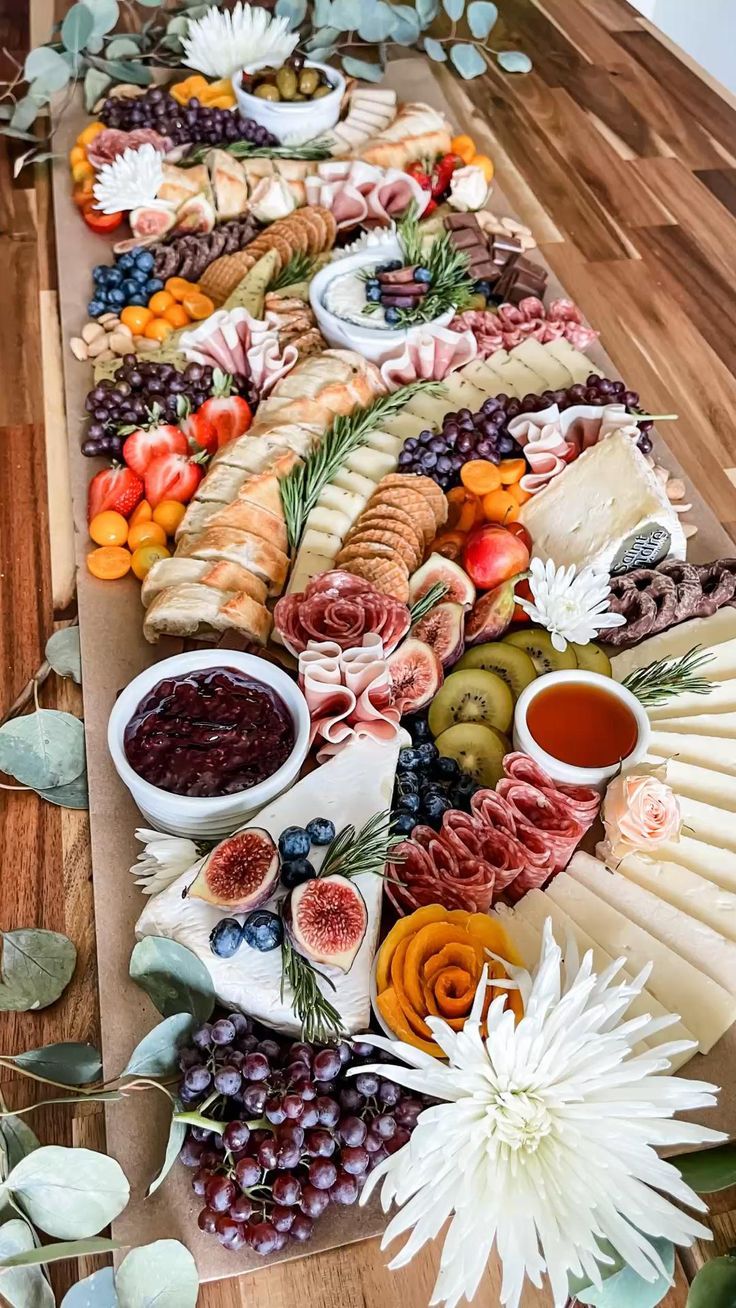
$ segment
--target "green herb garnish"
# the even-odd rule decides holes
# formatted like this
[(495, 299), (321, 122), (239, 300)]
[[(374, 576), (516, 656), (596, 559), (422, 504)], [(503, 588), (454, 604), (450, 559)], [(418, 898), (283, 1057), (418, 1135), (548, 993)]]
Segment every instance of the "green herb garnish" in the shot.
[(394, 831), (390, 810), (386, 810), (372, 817), (357, 834), (353, 825), (347, 826), (337, 833), (330, 844), (318, 873), (318, 877), (339, 875), (349, 879), (355, 876), (367, 874), (383, 875), (384, 866), (392, 852), (393, 846), (405, 838)]
[(298, 250), (268, 285), (267, 292), (278, 291), (311, 278), (317, 263), (317, 258)]
[(306, 1042), (323, 1044), (332, 1043), (344, 1034), (344, 1026), (340, 1014), (322, 993), (317, 982), (318, 976), (334, 990), (335, 986), (331, 979), (315, 969), (311, 962), (293, 948), (289, 939), (285, 935), (282, 948), (281, 998), (283, 1002), (286, 981), (290, 986), (294, 994), (293, 1010), (301, 1024), (302, 1039)]
[(420, 598), (409, 607), (412, 627), (443, 599), (448, 592), (449, 588), (447, 584), (442, 582), (437, 582)]
[(336, 474), (353, 451), (367, 443), (369, 434), (385, 420), (401, 412), (412, 396), (420, 391), (432, 394), (441, 394), (441, 384), (424, 380), (411, 383), (377, 399), (369, 406), (355, 410), (348, 415), (338, 415), (317, 449), (280, 481), (279, 486), (290, 547), (296, 549), (303, 530), (305, 519), (317, 502), (324, 487)]
[(201, 163), (213, 148), (219, 148), (239, 159), (262, 157), (315, 161), (331, 158), (331, 146), (317, 139), (299, 146), (290, 146), (257, 145), (246, 140), (239, 140), (214, 146), (210, 143), (193, 147), (191, 151), (179, 161), (179, 166), (186, 167)]
[(646, 707), (654, 707), (682, 693), (690, 693), (698, 695), (708, 695), (715, 687), (715, 683), (696, 675), (697, 671), (713, 659), (713, 654), (700, 652), (702, 648), (699, 644), (677, 659), (661, 659), (628, 674), (622, 683)]
[[(430, 246), (425, 249), (423, 236), (415, 204), (397, 226), (397, 234), (406, 265), (419, 265), (427, 268), (433, 277), (426, 295), (412, 308), (397, 310), (398, 316), (392, 326), (398, 329), (433, 320), (452, 309), (459, 314), (467, 307), (474, 293), (473, 282), (469, 272), (469, 260), (466, 254), (456, 248), (449, 232), (442, 232), (433, 239)], [(361, 311), (367, 315), (376, 311), (372, 302)], [(396, 285), (396, 293), (400, 295), (400, 285)]]

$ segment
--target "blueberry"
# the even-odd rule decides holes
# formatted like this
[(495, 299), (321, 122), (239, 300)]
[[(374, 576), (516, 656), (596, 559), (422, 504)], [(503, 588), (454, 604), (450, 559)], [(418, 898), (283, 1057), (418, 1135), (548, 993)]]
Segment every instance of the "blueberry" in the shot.
[(316, 874), (312, 864), (306, 857), (297, 857), (282, 862), (280, 875), (283, 885), (291, 889), (307, 880), (312, 879)]
[(128, 304), (147, 307), (149, 298), (150, 298), (147, 293), (139, 288), (136, 293), (128, 297)]
[(95, 285), (103, 285), (107, 280), (110, 269), (107, 265), (98, 265), (93, 270), (92, 276)]
[(108, 268), (107, 277), (107, 284), (112, 287), (120, 286), (124, 279), (123, 273), (118, 267)]
[(397, 772), (403, 773), (415, 770), (419, 764), (419, 758), (417, 749), (405, 748), (400, 751), (399, 757), (397, 763)]
[(435, 761), (434, 768), (436, 775), (444, 779), (453, 781), (460, 776), (460, 769), (459, 765), (455, 759), (447, 756), (439, 756)]
[(315, 818), (308, 823), (306, 829), (313, 845), (327, 845), (335, 838), (335, 826), (330, 820), (323, 818)]
[(455, 802), (462, 804), (466, 802), (475, 792), (478, 787), (471, 776), (463, 775), (454, 788), (454, 796)]
[(116, 266), (123, 272), (128, 272), (134, 268), (135, 264), (135, 260), (131, 253), (124, 253), (116, 260)]
[(425, 741), (417, 747), (416, 752), (421, 767), (428, 767), (432, 765), (438, 757), (438, 751), (436, 745), (431, 741)]
[(420, 787), (420, 794), (423, 803), (427, 798), (439, 795), (444, 795), (444, 788), (440, 782), (436, 781), (428, 781)]
[(131, 271), (130, 277), (132, 281), (145, 288), (146, 283), (149, 280), (147, 271), (137, 266)]
[(279, 837), (278, 848), (282, 859), (294, 859), (309, 853), (311, 842), (309, 834), (304, 828), (296, 826), (286, 827)]
[(90, 318), (97, 318), (105, 312), (105, 303), (97, 299), (93, 299), (88, 303), (87, 310)]
[(400, 314), (398, 309), (390, 305), (385, 311), (385, 321), (390, 324), (394, 324), (398, 322), (400, 318)]
[(279, 915), (264, 909), (259, 909), (250, 913), (245, 920), (242, 931), (243, 938), (249, 946), (263, 952), (268, 952), (280, 946), (283, 940), (283, 925)]
[(397, 834), (404, 835), (410, 835), (417, 821), (416, 815), (408, 813), (402, 812), (395, 818), (394, 828)]
[(417, 773), (413, 771), (407, 771), (399, 775), (398, 782), (398, 789), (400, 794), (417, 793), (419, 789), (419, 779)]
[(238, 951), (243, 939), (243, 931), (239, 922), (233, 918), (222, 918), (211, 931), (209, 939), (212, 952), (222, 958), (230, 958)]
[(381, 298), (381, 288), (376, 284), (375, 286), (369, 284), (366, 290), (366, 298), (368, 302), (380, 302)]
[(451, 808), (451, 801), (444, 795), (437, 793), (425, 797), (423, 806), (425, 813), (430, 822), (441, 820), (443, 814)]
[(380, 288), (380, 284), (377, 278), (368, 278), (365, 283), (367, 289)]
[(432, 281), (432, 273), (427, 267), (419, 266), (414, 269), (414, 281), (421, 283), (430, 284)]
[(149, 272), (153, 269), (155, 261), (154, 257), (148, 250), (140, 249), (135, 253), (135, 263), (141, 270)]
[(145, 290), (151, 295), (162, 289), (163, 289), (164, 284), (161, 279), (154, 277), (147, 280), (145, 284)]
[(474, 289), (476, 293), (481, 294), (488, 298), (492, 295), (492, 289), (491, 285), (487, 280), (481, 279), (475, 283)]
[(418, 812), (420, 805), (420, 796), (415, 792), (409, 792), (400, 796), (397, 803), (397, 809), (401, 812), (414, 813)]
[(115, 306), (123, 306), (126, 302), (126, 296), (122, 289), (115, 287), (108, 292), (107, 299), (109, 304)]
[(130, 278), (123, 281), (120, 289), (124, 294), (126, 298), (130, 296), (138, 293), (140, 288), (139, 283)]
[(415, 744), (429, 739), (431, 734), (428, 722), (426, 717), (418, 716), (409, 719), (408, 726), (410, 733)]

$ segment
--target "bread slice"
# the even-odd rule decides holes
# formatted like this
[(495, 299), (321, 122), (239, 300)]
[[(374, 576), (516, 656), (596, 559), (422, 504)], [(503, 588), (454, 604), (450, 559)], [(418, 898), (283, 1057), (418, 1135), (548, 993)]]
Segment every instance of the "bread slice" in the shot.
[(188, 583), (197, 583), (224, 592), (243, 592), (259, 604), (265, 604), (268, 589), (263, 581), (250, 572), (236, 564), (227, 562), (214, 562), (175, 555), (174, 557), (161, 559), (152, 567), (144, 579), (141, 590), (141, 599), (146, 608), (162, 590)]
[(224, 600), (222, 593), (207, 586), (196, 584), (182, 584), (162, 590), (151, 603), (144, 621), (144, 637), (153, 644), (162, 635), (206, 639), (229, 629), (237, 629), (249, 639), (264, 646), (270, 634), (272, 619), (267, 609), (243, 593), (226, 593)]
[(177, 555), (186, 557), (235, 563), (253, 573), (266, 583), (269, 595), (274, 596), (280, 594), (288, 572), (289, 558), (284, 552), (252, 533), (234, 528), (214, 527), (203, 532), (182, 538), (177, 547)]
[(189, 506), (177, 532), (177, 540), (183, 536), (214, 527), (232, 527), (251, 532), (285, 552), (288, 544), (285, 522), (282, 517), (239, 497), (228, 505), (205, 501), (193, 501)]
[(217, 502), (223, 504), (228, 504), (236, 497), (241, 486), (249, 474), (247, 469), (224, 464), (213, 463), (210, 469), (198, 486), (193, 498), (197, 500)]

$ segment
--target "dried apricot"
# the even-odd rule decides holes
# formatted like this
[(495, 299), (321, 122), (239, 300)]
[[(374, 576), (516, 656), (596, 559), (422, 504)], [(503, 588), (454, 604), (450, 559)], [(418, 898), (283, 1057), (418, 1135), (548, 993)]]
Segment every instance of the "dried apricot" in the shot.
[(135, 334), (141, 334), (152, 320), (154, 315), (150, 309), (144, 306), (138, 305), (128, 305), (120, 311), (120, 321), (129, 328)]
[(199, 293), (186, 295), (182, 302), (184, 308), (191, 318), (196, 321), (205, 319), (215, 312), (215, 307), (213, 301), (206, 295)]
[(454, 561), (459, 558), (463, 550), (466, 538), (465, 533), (457, 531), (446, 531), (436, 537), (431, 547), (432, 552), (438, 553)]
[(501, 484), (507, 486), (519, 481), (526, 471), (526, 464), (524, 458), (502, 460), (499, 466)]
[(69, 160), (70, 166), (87, 161), (87, 156), (86, 149), (80, 145), (75, 145), (69, 152)]
[(487, 521), (504, 525), (517, 520), (519, 515), (519, 504), (513, 495), (508, 490), (498, 489), (486, 494), (483, 498), (483, 510)]
[(72, 164), (71, 171), (72, 178), (75, 183), (80, 183), (87, 179), (94, 179), (95, 175), (95, 171), (91, 163), (85, 159)]
[(130, 570), (132, 557), (129, 551), (121, 546), (104, 546), (91, 551), (87, 556), (87, 567), (92, 574), (99, 579), (106, 580), (120, 579)]
[(164, 319), (168, 322), (176, 329), (187, 326), (192, 321), (183, 304), (175, 303), (165, 310), (163, 314)]
[(163, 342), (173, 331), (171, 324), (161, 317), (156, 317), (149, 322), (142, 333), (145, 338)]
[(482, 502), (474, 495), (468, 495), (462, 507), (457, 521), (454, 525), (455, 530), (461, 532), (469, 532), (474, 526), (479, 524), (484, 521), (484, 516)]
[(501, 475), (497, 465), (486, 459), (474, 459), (465, 463), (460, 472), (461, 480), (466, 489), (478, 496), (483, 496), (498, 489), (501, 484)]
[(515, 500), (520, 507), (532, 497), (530, 492), (522, 488), (518, 482), (507, 487), (508, 492)]
[(153, 521), (161, 527), (168, 536), (173, 536), (178, 528), (184, 516), (186, 510), (184, 505), (178, 501), (164, 500), (159, 503), (153, 511)]
[(128, 536), (128, 524), (124, 516), (117, 512), (110, 510), (97, 513), (92, 519), (89, 525), (89, 534), (92, 540), (99, 546), (121, 546), (125, 544)]
[(101, 132), (105, 130), (105, 124), (100, 121), (93, 121), (81, 132), (77, 138), (76, 143), (81, 146), (88, 146)]
[(148, 307), (152, 314), (158, 316), (164, 313), (164, 311), (172, 306), (175, 301), (172, 293), (166, 290), (162, 290), (154, 293), (148, 303)]
[(475, 143), (469, 135), (465, 134), (461, 134), (453, 138), (451, 144), (451, 151), (460, 156), (467, 165), (475, 155), (476, 151)]
[(152, 544), (166, 545), (166, 533), (163, 527), (154, 521), (150, 520), (139, 524), (131, 528), (128, 537), (128, 545), (130, 550), (135, 552), (139, 547)]

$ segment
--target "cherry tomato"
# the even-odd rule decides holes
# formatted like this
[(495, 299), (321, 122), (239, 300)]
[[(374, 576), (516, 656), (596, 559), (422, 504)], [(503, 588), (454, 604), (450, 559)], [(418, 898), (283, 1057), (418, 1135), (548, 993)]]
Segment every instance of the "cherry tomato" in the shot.
[(87, 565), (89, 570), (95, 577), (105, 580), (119, 579), (129, 571), (131, 566), (132, 556), (126, 548), (119, 546), (104, 546), (90, 552), (87, 556)]
[(92, 540), (99, 546), (121, 546), (125, 544), (128, 536), (128, 524), (122, 515), (114, 511), (108, 510), (99, 513), (92, 519), (89, 525), (89, 533)]
[(103, 234), (114, 231), (123, 223), (123, 212), (117, 212), (110, 214), (105, 214), (94, 207), (94, 203), (90, 203), (81, 210), (85, 222), (91, 230), (99, 234)]
[(164, 558), (170, 557), (170, 552), (164, 545), (157, 543), (149, 543), (141, 546), (133, 552), (131, 563), (132, 569), (136, 577), (142, 581), (155, 563)]

